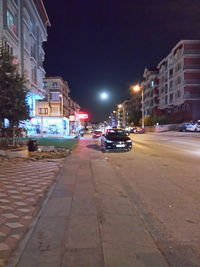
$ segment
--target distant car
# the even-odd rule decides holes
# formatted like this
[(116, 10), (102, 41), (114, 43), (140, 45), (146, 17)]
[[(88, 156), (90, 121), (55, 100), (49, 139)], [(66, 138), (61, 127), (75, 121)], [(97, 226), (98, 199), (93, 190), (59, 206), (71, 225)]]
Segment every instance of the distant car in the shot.
[(133, 128), (132, 132), (137, 134), (138, 133), (144, 133), (144, 131), (145, 133), (144, 128), (137, 126)]
[(189, 125), (186, 127), (186, 131), (196, 132), (200, 132), (200, 119), (197, 123)]
[(95, 138), (100, 138), (102, 135), (102, 131), (98, 130), (96, 130), (92, 132), (92, 137)]
[(194, 123), (184, 123), (180, 125), (178, 129), (178, 131), (185, 132), (186, 131), (190, 131), (186, 129), (188, 128), (186, 127), (191, 127), (189, 126), (193, 127)]
[(132, 141), (127, 135), (126, 131), (125, 131), (121, 129), (108, 129), (105, 135), (102, 135), (101, 140), (101, 150), (104, 151), (108, 151), (113, 149), (116, 150), (122, 150), (129, 151), (131, 148), (132, 150)]

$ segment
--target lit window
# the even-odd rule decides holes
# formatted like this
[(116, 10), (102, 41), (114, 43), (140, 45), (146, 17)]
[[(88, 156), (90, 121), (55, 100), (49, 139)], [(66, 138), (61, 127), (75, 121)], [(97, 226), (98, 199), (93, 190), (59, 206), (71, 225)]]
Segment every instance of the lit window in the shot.
[(17, 20), (16, 16), (14, 16), (8, 9), (7, 11), (7, 26), (11, 31), (17, 35)]
[(38, 108), (38, 114), (48, 114), (48, 108)]

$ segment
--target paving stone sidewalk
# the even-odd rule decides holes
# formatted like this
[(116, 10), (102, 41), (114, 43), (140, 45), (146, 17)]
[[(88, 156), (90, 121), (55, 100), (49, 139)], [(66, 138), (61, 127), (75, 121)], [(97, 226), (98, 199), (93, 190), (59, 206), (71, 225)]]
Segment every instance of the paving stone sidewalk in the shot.
[(54, 182), (59, 171), (64, 162), (64, 159), (58, 159), (35, 161), (20, 159), (12, 159), (0, 158), (0, 267), (5, 266), (8, 259), (11, 254), (16, 248), (19, 242), (27, 231), (28, 231), (30, 223), (38, 211), (39, 208), (50, 187)]

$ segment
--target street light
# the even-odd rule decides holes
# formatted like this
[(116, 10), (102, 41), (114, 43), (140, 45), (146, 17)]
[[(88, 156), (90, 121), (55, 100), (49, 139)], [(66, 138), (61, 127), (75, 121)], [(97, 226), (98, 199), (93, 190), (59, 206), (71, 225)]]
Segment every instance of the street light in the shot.
[(63, 95), (61, 93), (59, 96), (61, 100), (61, 115), (63, 118)]
[(142, 128), (144, 128), (144, 93), (142, 87), (138, 84), (135, 85), (131, 87), (132, 91), (137, 93), (141, 92), (141, 93), (142, 101), (141, 99), (142, 105)]

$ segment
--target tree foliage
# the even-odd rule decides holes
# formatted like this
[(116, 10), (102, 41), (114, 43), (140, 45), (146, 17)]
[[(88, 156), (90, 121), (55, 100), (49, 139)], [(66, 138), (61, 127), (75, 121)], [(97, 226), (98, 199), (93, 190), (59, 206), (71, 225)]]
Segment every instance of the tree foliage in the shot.
[(26, 80), (23, 75), (20, 75), (18, 65), (13, 64), (13, 56), (6, 50), (2, 44), (0, 47), (0, 120), (2, 125), (3, 119), (8, 119), (11, 127), (15, 127), (19, 125), (19, 121), (29, 119), (29, 108), (26, 97), (27, 93)]

